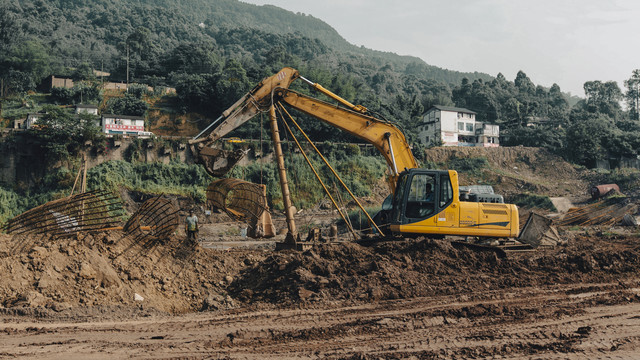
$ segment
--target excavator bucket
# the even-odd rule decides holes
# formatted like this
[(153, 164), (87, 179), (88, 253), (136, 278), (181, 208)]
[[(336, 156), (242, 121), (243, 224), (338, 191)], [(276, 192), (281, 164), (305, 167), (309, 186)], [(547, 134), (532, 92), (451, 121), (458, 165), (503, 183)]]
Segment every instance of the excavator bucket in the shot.
[(531, 245), (534, 249), (542, 245), (555, 245), (560, 240), (557, 231), (552, 225), (552, 220), (536, 213), (532, 212), (529, 216), (517, 239), (519, 242)]
[(249, 150), (233, 150), (233, 151), (218, 149), (210, 147), (204, 147), (197, 149), (192, 146), (192, 151), (195, 155), (196, 161), (203, 165), (206, 171), (211, 175), (215, 177), (222, 177), (232, 170), (235, 165), (246, 156)]

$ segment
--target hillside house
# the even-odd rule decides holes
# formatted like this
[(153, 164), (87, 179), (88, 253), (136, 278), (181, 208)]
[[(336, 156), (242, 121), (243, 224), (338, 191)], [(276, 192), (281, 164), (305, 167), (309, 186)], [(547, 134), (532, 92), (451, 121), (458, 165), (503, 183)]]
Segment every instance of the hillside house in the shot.
[(463, 108), (441, 106), (437, 105), (430, 108), (423, 116), (423, 120), (418, 127), (418, 136), (421, 143), (427, 146), (434, 146), (440, 144), (444, 146), (468, 146), (495, 147), (499, 146), (499, 125), (486, 124), (476, 121), (476, 112)]
[(39, 113), (30, 113), (32, 114), (28, 114), (26, 119), (22, 124), (22, 128), (25, 129), (31, 129), (41, 116), (45, 114)]
[(75, 113), (78, 114), (82, 114), (82, 113), (94, 115), (98, 116), (98, 108), (96, 105), (78, 104), (76, 106)]
[(24, 129), (24, 124), (26, 120), (26, 118), (21, 118), (23, 119), (15, 119), (13, 125), (13, 129)]
[(103, 114), (101, 123), (103, 132), (108, 135), (132, 135), (136, 136), (145, 132), (144, 123), (144, 117), (134, 116)]
[(105, 82), (102, 86), (103, 89), (108, 90), (116, 90), (125, 91), (132, 85), (142, 85), (146, 86), (147, 91), (152, 92), (154, 91), (154, 88), (150, 86), (142, 84), (129, 84), (122, 82)]

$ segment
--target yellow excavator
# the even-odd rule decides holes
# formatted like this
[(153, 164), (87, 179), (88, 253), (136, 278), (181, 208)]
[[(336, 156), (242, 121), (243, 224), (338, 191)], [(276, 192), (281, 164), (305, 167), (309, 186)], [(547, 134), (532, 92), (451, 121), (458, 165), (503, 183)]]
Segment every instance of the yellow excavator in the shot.
[[(266, 78), (228, 109), (214, 122), (190, 142), (193, 152), (202, 159), (214, 151), (209, 148), (214, 142), (262, 112), (270, 113), (276, 156), (280, 150), (278, 130), (275, 118), (275, 104), (281, 104), (307, 114), (344, 131), (375, 146), (385, 159), (388, 166), (388, 184), (391, 194), (384, 203), (378, 220), (388, 224), (387, 229), (396, 234), (407, 235), (423, 234), (499, 238), (517, 238), (519, 230), (519, 217), (516, 205), (510, 204), (460, 201), (458, 173), (454, 170), (436, 170), (419, 168), (403, 133), (392, 123), (375, 117), (368, 109), (360, 105), (355, 105), (340, 97), (321, 86), (302, 77), (294, 68), (284, 68), (276, 74)], [(326, 102), (289, 89), (292, 81), (301, 79), (316, 91), (338, 103)], [(285, 209), (288, 218), (294, 216), (290, 212), (291, 204), (288, 198), (288, 188), (283, 160), (279, 166)], [(295, 241), (298, 232), (289, 224), (288, 240)], [(219, 125), (206, 136), (202, 137), (215, 124)]]

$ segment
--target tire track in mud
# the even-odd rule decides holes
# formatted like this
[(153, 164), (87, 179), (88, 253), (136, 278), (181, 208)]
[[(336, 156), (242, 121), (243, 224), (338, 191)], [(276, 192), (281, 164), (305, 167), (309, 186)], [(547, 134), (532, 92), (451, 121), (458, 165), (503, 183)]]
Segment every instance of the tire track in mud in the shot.
[[(411, 356), (422, 358), (478, 357), (498, 355), (514, 358), (529, 356), (579, 358), (589, 355), (604, 357), (630, 356), (637, 351), (640, 337), (640, 303), (620, 300), (621, 296), (633, 300), (633, 290), (622, 293), (612, 284), (584, 284), (543, 289), (524, 289), (520, 294), (510, 291), (475, 294), (486, 299), (463, 302), (448, 302), (446, 297), (421, 298), (379, 302), (358, 306), (287, 310), (264, 310), (235, 313), (204, 313), (170, 317), (154, 317), (145, 320), (75, 323), (24, 322), (20, 324), (0, 323), (0, 355), (5, 356), (20, 356), (32, 358), (47, 358), (53, 355), (75, 354), (80, 358), (97, 354), (130, 357), (153, 357), (158, 354), (171, 358), (237, 357), (263, 359), (300, 357), (341, 358), (399, 358)], [(614, 300), (622, 303), (615, 305), (597, 303)]]

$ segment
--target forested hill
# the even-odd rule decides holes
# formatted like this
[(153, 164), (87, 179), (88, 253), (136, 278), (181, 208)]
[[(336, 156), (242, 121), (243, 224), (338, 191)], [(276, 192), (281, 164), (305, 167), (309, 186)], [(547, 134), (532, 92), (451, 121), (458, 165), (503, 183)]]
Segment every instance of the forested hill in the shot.
[[(226, 41), (243, 41), (242, 34), (228, 38), (229, 31), (240, 29), (245, 32), (250, 28), (268, 34), (286, 35), (291, 33), (296, 38), (303, 37), (319, 41), (334, 53), (328, 61), (340, 62), (351, 57), (365, 57), (379, 66), (391, 65), (397, 70), (405, 70), (409, 65), (415, 75), (452, 84), (459, 84), (463, 78), (490, 80), (488, 74), (455, 72), (428, 65), (418, 58), (368, 49), (350, 44), (325, 22), (310, 15), (295, 13), (270, 5), (258, 6), (235, 0), (54, 0), (50, 1), (34, 0), (6, 0), (5, 11), (15, 15), (14, 20), (24, 34), (36, 37), (51, 47), (51, 53), (63, 66), (74, 66), (87, 61), (97, 68), (103, 67), (107, 71), (118, 74), (118, 67), (122, 67), (123, 49), (126, 40), (140, 28), (147, 29), (149, 41), (158, 49), (168, 50), (187, 42), (216, 42), (224, 46)], [(278, 41), (274, 43), (261, 43), (262, 48), (256, 49), (261, 53), (278, 46)], [(238, 43), (235, 50), (240, 52), (248, 44)]]
[[(571, 102), (556, 83), (549, 88), (534, 84), (522, 70), (512, 80), (501, 74), (461, 73), (430, 66), (420, 59), (351, 45), (326, 23), (310, 15), (298, 14), (271, 6), (258, 6), (230, 0), (4, 0), (0, 4), (0, 95), (16, 104), (12, 112), (0, 106), (0, 120), (4, 125), (37, 109), (27, 99), (46, 77), (53, 74), (72, 77), (78, 85), (72, 89), (55, 89), (46, 99), (61, 106), (79, 102), (106, 105), (104, 110), (126, 115), (144, 115), (148, 105), (141, 99), (132, 99), (132, 91), (120, 101), (105, 102), (92, 69), (102, 69), (111, 74), (110, 79), (144, 84), (155, 87), (168, 86), (177, 88), (168, 111), (197, 114), (202, 128), (264, 78), (287, 66), (297, 68), (306, 78), (323, 85), (352, 103), (364, 105), (378, 116), (399, 124), (414, 147), (421, 143), (417, 137), (424, 112), (434, 105), (463, 107), (476, 112), (479, 121), (500, 125), (501, 144), (545, 147), (580, 164), (591, 165), (601, 159), (640, 156), (640, 110), (636, 84), (640, 83), (640, 71), (636, 70), (626, 84), (633, 84), (624, 94), (616, 82), (589, 81), (584, 84), (586, 99)], [(319, 122), (309, 121), (307, 130), (316, 141), (347, 141), (352, 139)], [(259, 126), (244, 126), (238, 136), (260, 136)], [(626, 99), (628, 111), (619, 105)]]

